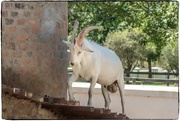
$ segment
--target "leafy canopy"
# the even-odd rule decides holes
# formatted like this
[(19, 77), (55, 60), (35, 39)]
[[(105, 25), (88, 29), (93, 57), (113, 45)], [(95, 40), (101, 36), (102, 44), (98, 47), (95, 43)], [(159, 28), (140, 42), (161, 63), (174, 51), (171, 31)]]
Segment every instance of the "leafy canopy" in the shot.
[(138, 29), (127, 29), (123, 31), (116, 31), (109, 33), (104, 44), (107, 47), (115, 51), (116, 53), (120, 58), (122, 62), (125, 69), (126, 70), (130, 71), (134, 69), (134, 67), (139, 63), (137, 63), (142, 57), (143, 56), (141, 51), (143, 51), (143, 50), (139, 48), (141, 48), (141, 44), (139, 43), (145, 42), (148, 36), (140, 30)]

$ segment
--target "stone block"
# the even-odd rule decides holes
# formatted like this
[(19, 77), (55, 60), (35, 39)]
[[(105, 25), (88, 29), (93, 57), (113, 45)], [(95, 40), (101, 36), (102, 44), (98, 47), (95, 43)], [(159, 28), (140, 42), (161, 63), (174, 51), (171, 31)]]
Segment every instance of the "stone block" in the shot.
[(5, 24), (8, 25), (12, 25), (14, 23), (14, 19), (10, 18), (5, 18)]
[(16, 11), (12, 11), (11, 13), (11, 17), (17, 17), (18, 16), (18, 12)]
[(21, 34), (19, 34), (16, 39), (19, 41), (25, 41), (25, 36)]
[(20, 25), (24, 25), (26, 21), (24, 18), (21, 18), (17, 20), (17, 24)]
[(8, 11), (2, 11), (2, 17), (8, 17)]

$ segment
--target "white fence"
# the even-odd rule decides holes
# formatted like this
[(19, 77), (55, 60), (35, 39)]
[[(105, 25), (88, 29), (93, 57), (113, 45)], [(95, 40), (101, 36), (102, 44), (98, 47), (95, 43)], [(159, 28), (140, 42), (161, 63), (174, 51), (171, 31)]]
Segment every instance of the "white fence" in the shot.
[[(125, 104), (126, 114), (129, 118), (134, 119), (178, 119), (178, 109), (179, 105), (178, 98), (178, 87), (169, 87), (153, 86), (133, 85), (125, 85)], [(88, 93), (89, 83), (85, 83), (75, 82), (73, 84), (73, 90), (77, 101), (80, 101), (80, 105), (85, 106), (87, 105)], [(96, 85), (93, 97), (93, 103), (94, 107), (103, 108), (104, 106), (104, 100), (101, 92), (100, 85), (96, 84)], [(111, 103), (110, 108), (112, 112), (116, 112), (121, 113), (120, 97), (118, 92), (116, 93), (110, 94), (111, 99)]]

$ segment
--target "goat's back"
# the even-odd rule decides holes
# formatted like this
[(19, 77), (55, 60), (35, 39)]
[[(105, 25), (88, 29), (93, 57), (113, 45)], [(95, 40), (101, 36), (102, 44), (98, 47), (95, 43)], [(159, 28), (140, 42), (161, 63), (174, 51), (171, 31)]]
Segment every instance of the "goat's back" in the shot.
[[(122, 66), (122, 64), (119, 58), (115, 53), (115, 52), (109, 49), (99, 45), (93, 42), (91, 42), (87, 44), (92, 48), (92, 49), (96, 55), (96, 59), (97, 63), (99, 72), (98, 75), (98, 83), (106, 85), (110, 85), (111, 84), (116, 80), (119, 78), (119, 74), (121, 74), (123, 69)], [(97, 67), (97, 66), (95, 67), (96, 69)]]

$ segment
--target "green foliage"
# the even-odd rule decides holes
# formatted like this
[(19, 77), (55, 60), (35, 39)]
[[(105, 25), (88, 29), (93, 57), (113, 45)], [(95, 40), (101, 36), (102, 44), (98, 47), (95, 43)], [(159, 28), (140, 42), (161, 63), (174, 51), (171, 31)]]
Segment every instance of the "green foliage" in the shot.
[(127, 22), (124, 21), (124, 17), (121, 16), (125, 16), (126, 12), (123, 8), (124, 2), (69, 2), (68, 5), (69, 10), (68, 14), (69, 22), (69, 33), (73, 32), (72, 31), (73, 26), (73, 22), (74, 20), (78, 20), (80, 24), (79, 25), (78, 32), (84, 28), (84, 27), (91, 26), (102, 26), (104, 29), (104, 31), (99, 31), (97, 30), (91, 31), (87, 37), (89, 39), (101, 44), (104, 42), (109, 31), (117, 30), (121, 30), (125, 28), (126, 27), (128, 27)]
[(134, 69), (134, 68), (138, 63), (136, 62), (141, 59), (143, 55), (140, 55), (143, 53), (139, 52), (144, 50), (140, 49), (141, 47), (140, 43), (146, 41), (147, 37), (143, 32), (138, 29), (126, 29), (128, 30), (121, 31), (117, 31), (109, 33), (104, 44), (107, 47), (115, 51), (116, 53), (120, 58), (122, 62), (125, 69), (126, 70), (130, 71)]
[(148, 61), (148, 59), (150, 59), (154, 61), (156, 61), (157, 56), (156, 58), (157, 54), (156, 56), (156, 48), (157, 48), (153, 42), (149, 42), (144, 45), (142, 45), (140, 46), (140, 50), (141, 56), (140, 61)]
[(149, 36), (148, 42), (154, 43), (154, 46), (156, 46), (156, 48), (155, 52), (152, 53), (147, 55), (147, 57), (153, 61), (157, 60), (160, 56), (162, 48), (164, 48), (169, 42), (169, 38), (171, 38), (178, 30), (178, 2), (131, 2), (133, 3), (129, 3), (125, 6), (131, 11), (131, 13), (128, 19), (129, 22), (127, 23), (131, 23), (132, 27), (140, 27), (143, 31), (145, 33)]
[[(69, 29), (68, 31), (71, 36), (74, 20), (78, 20), (80, 24), (79, 23), (78, 34), (84, 27), (91, 26), (101, 26), (105, 29), (103, 31), (93, 30), (85, 37), (96, 42), (102, 44), (107, 40), (106, 38), (109, 32), (112, 33), (112, 31), (121, 31), (133, 28), (138, 28), (142, 30), (144, 34), (148, 35), (147, 39), (139, 40), (136, 42), (129, 42), (129, 47), (128, 45), (121, 43), (125, 46), (120, 46), (124, 49), (126, 47), (130, 51), (138, 47), (140, 48), (139, 53), (140, 51), (141, 55), (137, 55), (141, 61), (147, 61), (149, 65), (149, 69), (151, 69), (151, 62), (157, 61), (161, 57), (164, 46), (165, 48), (170, 42), (178, 40), (178, 2), (172, 1), (168, 2), (162, 1), (164, 2), (155, 1), (157, 2), (68, 2), (68, 13)], [(119, 38), (122, 38), (123, 35), (120, 35)], [(170, 63), (170, 60), (165, 62)], [(130, 41), (129, 38), (125, 40)], [(120, 56), (124, 60), (128, 58), (123, 58)], [(136, 45), (137, 42), (140, 45)], [(136, 51), (134, 54), (138, 54)], [(69, 36), (68, 39), (72, 37)], [(128, 54), (130, 53), (132, 52), (128, 52)], [(125, 60), (128, 61), (130, 60)], [(132, 65), (134, 64), (129, 64)]]
[(175, 70), (177, 73), (179, 68), (178, 61), (178, 42), (176, 41), (168, 44), (166, 44), (168, 45), (164, 47), (162, 51), (162, 53), (161, 60), (160, 60), (163, 64), (164, 68), (165, 68), (170, 71), (171, 70)]
[[(159, 2), (159, 4), (156, 4), (152, 2), (153, 3), (149, 3), (149, 10), (147, 14), (146, 12), (146, 16), (150, 16), (151, 17), (146, 17), (144, 24), (144, 26), (142, 26), (144, 32), (148, 34), (151, 38), (150, 41), (154, 42), (157, 48), (156, 50), (157, 54), (159, 54), (161, 53), (161, 49), (168, 43), (169, 43), (167, 33), (169, 33), (171, 31), (176, 31), (178, 30), (177, 25), (178, 20), (177, 14), (178, 16), (177, 7), (178, 7), (177, 4), (171, 4), (175, 2)], [(148, 18), (150, 19), (147, 19)]]

